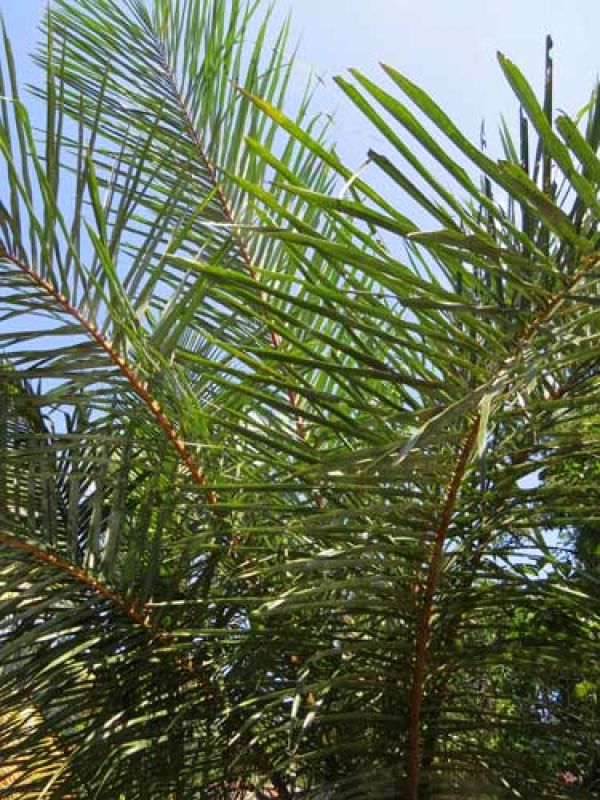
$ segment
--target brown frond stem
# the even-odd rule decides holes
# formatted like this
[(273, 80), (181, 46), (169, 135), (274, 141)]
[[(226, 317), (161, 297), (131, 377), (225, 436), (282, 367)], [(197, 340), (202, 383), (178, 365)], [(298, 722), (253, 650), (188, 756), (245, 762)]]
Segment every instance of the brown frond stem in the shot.
[[(425, 585), (418, 629), (409, 706), (409, 725), (407, 755), (407, 785), (406, 800), (419, 800), (419, 790), (421, 778), (421, 718), (431, 631), (431, 621), (434, 609), (434, 601), (437, 584), (441, 570), (446, 539), (462, 483), (476, 443), (482, 417), (478, 413), (471, 423), (462, 444), (437, 525), (434, 530), (433, 545)], [(562, 304), (569, 293), (600, 261), (600, 254), (594, 253), (581, 256), (580, 267), (569, 279), (563, 288), (551, 296), (526, 327), (515, 343), (514, 355), (518, 355), (523, 348), (528, 345), (541, 327)]]
[[(251, 278), (257, 285), (257, 291), (260, 299), (266, 306), (266, 293), (260, 287), (260, 280), (249, 247), (238, 231), (233, 210), (229, 201), (218, 179), (216, 166), (210, 157), (206, 148), (197, 131), (189, 109), (179, 89), (174, 71), (168, 61), (162, 40), (157, 36), (159, 46), (161, 51), (164, 69), (171, 83), (172, 89), (179, 104), (183, 119), (193, 143), (207, 172), (210, 181), (216, 193), (223, 216), (231, 228), (233, 240)], [(296, 390), (288, 387), (287, 394), (290, 405), (295, 417), (296, 434), (300, 440), (306, 442), (306, 431), (305, 422), (298, 409), (299, 405), (299, 397)], [(283, 340), (279, 333), (271, 329), (269, 333), (271, 344), (274, 349), (280, 349)]]
[[(118, 352), (104, 334), (100, 332), (94, 323), (90, 320), (48, 281), (27, 264), (4, 249), (0, 249), (0, 259), (9, 262), (30, 279), (33, 284), (41, 289), (61, 306), (63, 310), (77, 321), (85, 332), (98, 344), (127, 380), (133, 390), (143, 402), (161, 428), (196, 483), (204, 488), (206, 484), (206, 475), (194, 458), (176, 429), (167, 417), (160, 404), (151, 394), (144, 382)], [(207, 504), (214, 506), (219, 502), (215, 492), (205, 489), (205, 497)]]
[[(426, 770), (431, 767), (434, 761), (439, 719), (441, 717), (443, 702), (448, 693), (448, 683), (451, 675), (446, 674), (436, 686), (434, 702), (423, 745), (423, 765)], [(469, 569), (460, 585), (461, 592), (471, 588), (477, 569), (485, 555), (486, 549), (494, 537), (494, 532), (490, 531), (485, 535), (480, 537), (469, 559)], [(451, 652), (457, 630), (462, 618), (462, 612), (457, 611), (446, 621), (446, 628), (441, 645), (443, 652)], [(549, 393), (550, 399), (555, 402), (563, 398), (569, 391), (571, 379), (552, 389)], [(518, 453), (512, 460), (512, 466), (524, 464), (528, 461), (533, 449), (528, 447)], [(497, 507), (506, 500), (510, 493), (508, 486), (504, 491), (496, 494), (493, 501), (493, 507)], [(489, 507), (486, 512), (491, 513)]]
[[(173, 641), (168, 632), (153, 623), (149, 615), (141, 612), (135, 602), (110, 588), (104, 583), (81, 569), (66, 561), (56, 553), (41, 549), (15, 536), (0, 531), (0, 545), (25, 553), (37, 561), (51, 566), (68, 576), (75, 581), (110, 602), (112, 606), (136, 625), (144, 629), (148, 634), (151, 641), (167, 647), (173, 646)], [(176, 661), (183, 670), (192, 674), (209, 696), (213, 698), (217, 696), (217, 690), (205, 677), (200, 675), (194, 665), (194, 661), (181, 654), (177, 654)]]
[[(152, 622), (149, 613), (142, 613), (133, 601), (126, 598), (97, 579), (66, 561), (55, 553), (41, 549), (12, 535), (0, 532), (0, 545), (25, 553), (39, 562), (47, 564), (64, 573), (76, 582), (109, 601), (111, 605), (136, 625), (142, 628), (147, 632), (150, 642), (171, 649), (175, 642), (169, 633)], [(208, 700), (222, 699), (222, 691), (210, 682), (200, 671), (194, 658), (181, 653), (175, 653), (174, 659), (179, 667), (190, 675), (192, 680), (202, 688)], [(285, 779), (272, 765), (268, 756), (256, 742), (253, 746), (257, 765), (270, 774), (270, 778), (281, 800), (292, 800)]]
[[(145, 385), (102, 333), (49, 282), (21, 260), (0, 249), (0, 258), (14, 265), (37, 286), (42, 289), (82, 326), (83, 330), (94, 339), (126, 378), (134, 391), (143, 401), (166, 435), (197, 484), (204, 488), (206, 484), (206, 476), (162, 410), (159, 403), (149, 392)], [(108, 600), (134, 623), (144, 628), (153, 642), (170, 648), (174, 642), (168, 633), (154, 624), (149, 617), (141, 613), (134, 604), (96, 579), (65, 561), (55, 554), (46, 552), (6, 534), (0, 534), (0, 544), (28, 553), (40, 561), (54, 566)], [(193, 658), (177, 653), (175, 659), (181, 669), (191, 674), (193, 678), (206, 692), (208, 697), (215, 699), (221, 694), (199, 671)], [(272, 780), (282, 800), (289, 800), (290, 796), (284, 779), (278, 772), (270, 769)], [(219, 517), (218, 496), (214, 491), (205, 489), (205, 499)], [(259, 747), (255, 746), (257, 756), (270, 763), (266, 754), (262, 753)]]
[(463, 443), (453, 476), (448, 488), (439, 522), (434, 533), (434, 544), (427, 577), (418, 633), (410, 701), (408, 751), (408, 770), (407, 774), (408, 786), (407, 800), (418, 800), (420, 777), (420, 727), (426, 669), (435, 591), (442, 563), (445, 542), (458, 495), (478, 434), (481, 419), (478, 414), (471, 425)]

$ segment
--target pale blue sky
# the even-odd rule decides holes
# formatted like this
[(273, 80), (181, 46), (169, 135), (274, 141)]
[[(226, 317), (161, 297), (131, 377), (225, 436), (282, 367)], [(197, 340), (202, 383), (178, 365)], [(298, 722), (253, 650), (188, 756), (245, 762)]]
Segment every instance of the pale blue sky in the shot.
[[(600, 29), (600, 0), (278, 0), (281, 12), (291, 9), (294, 21), (293, 30), (301, 40), (300, 59), (302, 72), (312, 67), (327, 80), (350, 65), (376, 75), (378, 60), (392, 64), (435, 97), (466, 132), (476, 137), (484, 116), (492, 142), (500, 111), (515, 116), (516, 109), (496, 62), (496, 50), (501, 50), (519, 65), (536, 87), (542, 85), (544, 38), (548, 31), (554, 38), (556, 101), (559, 107), (573, 113), (587, 101), (591, 87), (600, 70), (600, 53), (597, 42)], [(335, 111), (338, 121), (336, 138), (358, 158), (373, 142), (368, 128), (348, 110), (347, 103), (331, 85), (321, 93), (318, 103), (323, 111)], [(22, 55), (31, 48), (36, 35), (35, 26), (46, 0), (0, 0), (0, 8), (6, 19), (17, 49)]]
[[(556, 103), (566, 111), (573, 113), (587, 102), (591, 88), (600, 71), (598, 36), (600, 29), (600, 0), (289, 0), (280, 4), (292, 9), (296, 30), (302, 37), (301, 58), (328, 76), (341, 72), (349, 66), (356, 66), (376, 75), (379, 60), (393, 65), (431, 94), (470, 135), (477, 137), (482, 117), (486, 119), (489, 134), (496, 130), (499, 114), (516, 115), (516, 107), (496, 60), (496, 52), (500, 50), (517, 63), (537, 88), (542, 87), (545, 35), (550, 32), (554, 41)], [(342, 99), (328, 93), (328, 102), (337, 108), (341, 130), (337, 137), (359, 141), (365, 134), (361, 124), (351, 122)]]

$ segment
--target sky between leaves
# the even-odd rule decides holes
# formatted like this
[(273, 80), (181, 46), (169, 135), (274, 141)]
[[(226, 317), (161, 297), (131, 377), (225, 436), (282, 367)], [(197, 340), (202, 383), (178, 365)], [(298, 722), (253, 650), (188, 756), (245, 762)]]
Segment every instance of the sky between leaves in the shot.
[[(497, 153), (495, 138), (500, 111), (511, 121), (516, 118), (515, 104), (496, 63), (496, 50), (500, 50), (518, 64), (536, 88), (543, 84), (544, 35), (551, 33), (555, 44), (555, 96), (560, 107), (572, 115), (587, 102), (592, 85), (600, 72), (600, 56), (597, 45), (597, 33), (600, 28), (600, 0), (277, 0), (278, 16), (292, 11), (294, 38), (301, 38), (300, 70), (306, 77), (312, 68), (326, 81), (317, 99), (318, 110), (335, 113), (337, 121), (335, 138), (349, 163), (362, 161), (369, 145), (376, 144), (365, 124), (331, 83), (331, 77), (352, 65), (376, 75), (378, 61), (390, 63), (433, 96), (468, 135), (478, 140), (481, 121), (485, 118), (492, 152)], [(23, 66), (36, 38), (36, 24), (48, 0), (0, 0), (0, 10), (7, 22), (15, 48)], [(25, 66), (24, 78), (32, 81), (34, 73)]]

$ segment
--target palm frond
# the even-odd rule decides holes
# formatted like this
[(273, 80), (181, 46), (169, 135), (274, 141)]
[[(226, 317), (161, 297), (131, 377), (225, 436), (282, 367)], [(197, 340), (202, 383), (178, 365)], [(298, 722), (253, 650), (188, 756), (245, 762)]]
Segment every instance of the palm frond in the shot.
[[(595, 517), (595, 472), (585, 469), (576, 488), (566, 474), (572, 461), (597, 454), (598, 312), (598, 92), (582, 118), (553, 118), (550, 85), (541, 104), (516, 66), (502, 56), (499, 62), (522, 107), (519, 143), (504, 124), (505, 160), (497, 160), (462, 134), (439, 105), (395, 69), (384, 67), (388, 87), (356, 71), (337, 83), (386, 143), (358, 170), (340, 161), (311, 105), (311, 89), (295, 105), (286, 100), (294, 63), (287, 55), (288, 25), (275, 32), (258, 4), (215, 0), (57, 0), (48, 11), (39, 58), (46, 84), (35, 91), (46, 112), (45, 130), (35, 132), (24, 107), (6, 35), (0, 90), (0, 154), (5, 183), (0, 205), (0, 671), (1, 753), (15, 797), (150, 798), (478, 798), (596, 796), (597, 707), (584, 702), (598, 686), (597, 574), (573, 568), (557, 545), (555, 531)], [(535, 131), (540, 167), (528, 164)], [(565, 774), (583, 777), (569, 789)]]

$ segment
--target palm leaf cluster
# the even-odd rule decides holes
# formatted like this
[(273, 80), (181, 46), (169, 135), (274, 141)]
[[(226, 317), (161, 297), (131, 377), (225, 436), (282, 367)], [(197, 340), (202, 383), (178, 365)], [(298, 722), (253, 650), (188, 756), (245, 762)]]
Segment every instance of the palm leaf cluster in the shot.
[(340, 160), (307, 91), (297, 92), (287, 40), (257, 4), (234, 0), (55, 0), (47, 14), (37, 59), (43, 79), (34, 91), (45, 116), (41, 131), (30, 122), (5, 34), (0, 107), (0, 378), (0, 756), (8, 798), (313, 798), (588, 797), (598, 795), (598, 576), (563, 559), (553, 531), (596, 516), (597, 487), (590, 469), (574, 489), (567, 464), (598, 455), (598, 210), (600, 103), (597, 92), (579, 118), (554, 117), (550, 79), (540, 103), (516, 66), (502, 56), (499, 62), (522, 108), (518, 138), (504, 124), (502, 161), (467, 139), (432, 99), (390, 66), (376, 82), (356, 70), (337, 84), (378, 133), (382, 151), (368, 153), (368, 169), (356, 172)]

